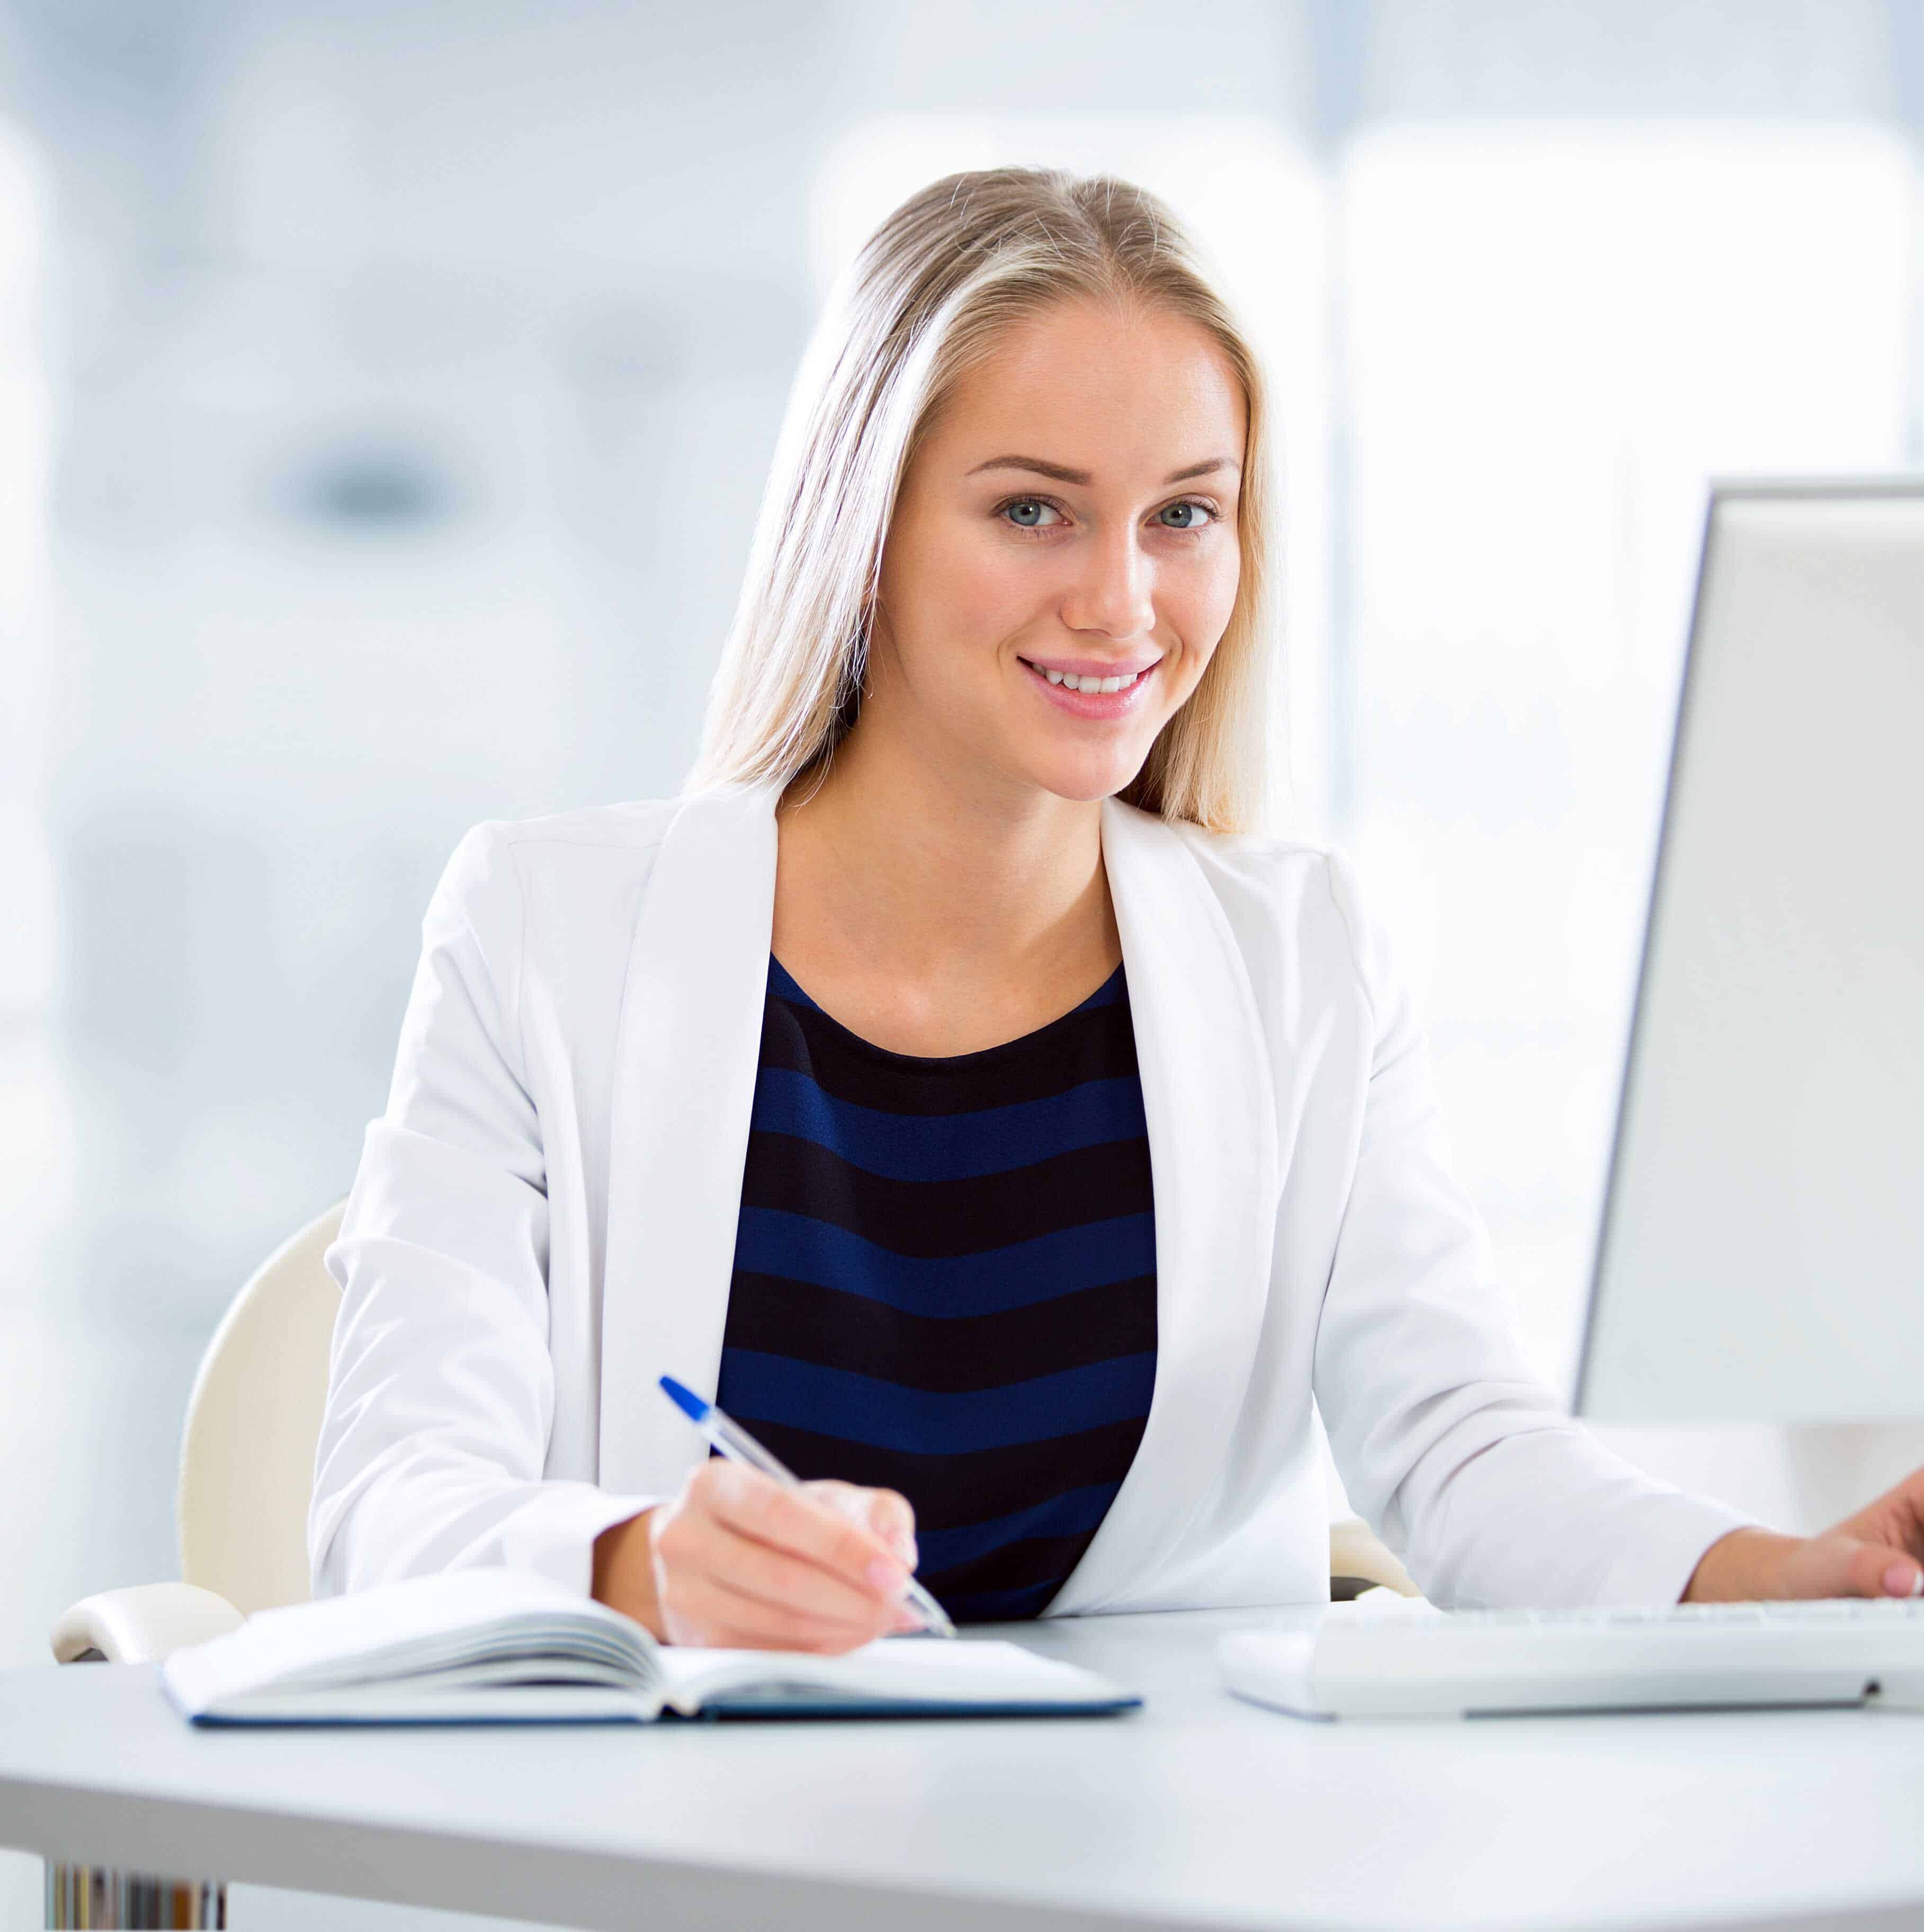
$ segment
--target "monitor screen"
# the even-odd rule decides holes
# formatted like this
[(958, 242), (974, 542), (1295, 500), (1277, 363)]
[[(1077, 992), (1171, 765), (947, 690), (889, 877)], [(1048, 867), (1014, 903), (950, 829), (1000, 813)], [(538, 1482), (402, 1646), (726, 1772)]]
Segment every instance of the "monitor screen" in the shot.
[(1616, 1422), (1889, 1420), (1924, 1415), (1924, 482), (1731, 486), (1713, 492), (1580, 1376), (1579, 1412)]

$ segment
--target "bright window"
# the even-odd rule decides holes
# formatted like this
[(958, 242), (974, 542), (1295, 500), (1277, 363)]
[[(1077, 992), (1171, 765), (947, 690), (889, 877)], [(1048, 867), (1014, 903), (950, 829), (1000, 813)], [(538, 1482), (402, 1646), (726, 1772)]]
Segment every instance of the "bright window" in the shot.
[(1906, 410), (1913, 183), (1907, 148), (1875, 131), (1399, 129), (1365, 136), (1349, 152), (1342, 190), (1352, 608), (1350, 844), (1392, 920), (1427, 1016), (1460, 1173), (1480, 1202), (1540, 1370), (1566, 1381), (1586, 1288), (1709, 476), (1889, 468), (1901, 457)]

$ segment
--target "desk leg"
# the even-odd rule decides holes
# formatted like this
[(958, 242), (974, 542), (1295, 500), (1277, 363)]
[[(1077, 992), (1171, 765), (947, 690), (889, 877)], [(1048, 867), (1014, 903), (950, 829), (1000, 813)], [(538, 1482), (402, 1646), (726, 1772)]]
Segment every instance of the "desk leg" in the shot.
[(188, 1880), (47, 1862), (44, 1922), (49, 1928), (185, 1928), (190, 1932), (227, 1926), (225, 1888), (224, 1882)]

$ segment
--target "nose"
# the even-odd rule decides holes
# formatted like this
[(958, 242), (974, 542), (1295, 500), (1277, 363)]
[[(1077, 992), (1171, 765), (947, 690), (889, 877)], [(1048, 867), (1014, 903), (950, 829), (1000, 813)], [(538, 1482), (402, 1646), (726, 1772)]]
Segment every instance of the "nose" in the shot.
[(1144, 555), (1133, 529), (1124, 522), (1081, 548), (1077, 574), (1062, 606), (1062, 617), (1067, 627), (1124, 642), (1148, 634), (1155, 628), (1151, 560)]

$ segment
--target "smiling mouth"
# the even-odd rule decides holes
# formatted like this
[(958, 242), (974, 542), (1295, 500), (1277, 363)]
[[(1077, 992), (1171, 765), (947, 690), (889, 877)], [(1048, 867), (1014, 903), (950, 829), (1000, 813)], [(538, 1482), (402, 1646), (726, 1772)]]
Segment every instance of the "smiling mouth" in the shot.
[(1090, 694), (1111, 694), (1129, 691), (1150, 676), (1157, 666), (1154, 663), (1134, 672), (1106, 675), (1081, 674), (1048, 668), (1025, 658), (1018, 660), (1051, 686)]

